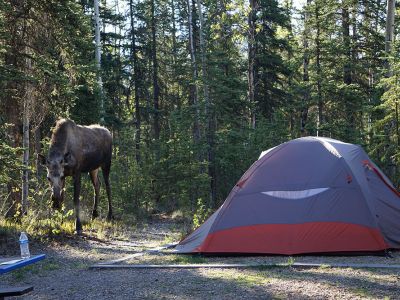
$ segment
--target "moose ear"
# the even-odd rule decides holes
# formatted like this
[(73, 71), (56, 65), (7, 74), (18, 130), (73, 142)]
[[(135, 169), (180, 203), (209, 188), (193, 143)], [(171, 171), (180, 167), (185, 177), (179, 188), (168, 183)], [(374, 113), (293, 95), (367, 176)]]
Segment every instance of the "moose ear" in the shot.
[(41, 154), (38, 154), (37, 157), (39, 163), (44, 166), (47, 164), (47, 160), (45, 156)]
[(63, 161), (63, 165), (66, 166), (71, 165), (73, 159), (71, 154), (72, 153), (68, 152), (64, 155)]

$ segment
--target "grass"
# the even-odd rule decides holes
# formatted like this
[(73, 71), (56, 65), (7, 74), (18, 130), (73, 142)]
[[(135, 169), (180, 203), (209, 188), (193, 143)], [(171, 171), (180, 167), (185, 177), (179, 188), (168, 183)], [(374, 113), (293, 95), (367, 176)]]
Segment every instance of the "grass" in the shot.
[[(37, 214), (32, 213), (24, 217), (18, 222), (2, 218), (0, 218), (0, 241), (17, 241), (21, 231), (25, 231), (30, 238), (41, 241), (46, 241), (54, 239), (66, 237), (68, 238), (75, 235), (75, 221), (71, 211), (64, 213), (56, 213), (48, 218), (40, 218)], [(84, 233), (87, 233), (91, 236), (101, 239), (115, 238), (124, 239), (129, 239), (129, 233), (136, 228), (134, 226), (129, 224), (127, 225), (120, 221), (107, 222), (103, 220), (97, 219), (93, 221), (84, 221), (83, 224)]]
[(80, 270), (85, 269), (87, 269), (90, 265), (89, 263), (81, 262), (74, 262), (73, 265), (73, 267)]
[(268, 273), (264, 272), (260, 272), (258, 273), (247, 273), (239, 275), (235, 280), (237, 283), (245, 285), (249, 287), (263, 285), (268, 283), (272, 280), (268, 278)]
[(49, 261), (42, 263), (42, 270), (47, 271), (52, 271), (61, 269), (61, 265), (55, 262)]
[(15, 270), (12, 273), (12, 277), (13, 277), (15, 281), (23, 281), (28, 275), (33, 274), (40, 274), (41, 272), (41, 266), (35, 265), (29, 265), (31, 266), (26, 266), (26, 267)]
[(372, 296), (367, 289), (366, 289), (362, 287), (358, 287), (354, 289), (353, 288), (353, 293), (358, 296), (364, 298), (368, 298), (372, 297)]
[(33, 274), (37, 275), (39, 274), (43, 274), (48, 272), (60, 270), (62, 266), (56, 262), (49, 260), (45, 261), (43, 261), (38, 264), (31, 265), (15, 270), (11, 273), (14, 280), (18, 282), (25, 280), (25, 279)]
[(207, 261), (204, 257), (195, 255), (175, 255), (175, 256), (172, 260), (173, 263), (180, 264), (202, 264), (207, 263)]
[(293, 257), (289, 257), (287, 261), (288, 266), (293, 266), (294, 262), (295, 264), (295, 259)]
[(136, 258), (126, 263), (137, 264), (156, 264), (160, 265), (167, 264), (202, 264), (210, 262), (204, 257), (196, 255), (187, 255), (165, 254), (146, 254), (142, 256)]
[(331, 268), (332, 267), (328, 264), (322, 264), (319, 266), (319, 270), (320, 268), (322, 270)]

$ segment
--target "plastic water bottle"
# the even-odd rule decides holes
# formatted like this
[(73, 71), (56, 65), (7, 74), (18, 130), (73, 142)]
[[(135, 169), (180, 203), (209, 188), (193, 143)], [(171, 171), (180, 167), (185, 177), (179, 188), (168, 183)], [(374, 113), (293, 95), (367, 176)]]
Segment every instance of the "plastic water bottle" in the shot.
[(25, 232), (21, 232), (21, 234), (19, 240), (21, 254), (21, 258), (24, 259), (30, 258), (29, 245), (28, 237), (27, 236)]

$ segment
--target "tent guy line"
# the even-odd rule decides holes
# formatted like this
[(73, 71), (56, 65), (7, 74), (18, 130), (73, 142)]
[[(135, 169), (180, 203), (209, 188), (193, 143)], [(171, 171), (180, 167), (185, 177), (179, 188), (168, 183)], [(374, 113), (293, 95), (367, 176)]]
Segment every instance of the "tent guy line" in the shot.
[(118, 265), (114, 264), (96, 264), (89, 267), (91, 269), (161, 269), (170, 269), (174, 268), (179, 269), (212, 268), (255, 268), (282, 267), (305, 268), (355, 268), (360, 269), (364, 268), (385, 269), (400, 269), (400, 265), (370, 264), (337, 263), (331, 263), (327, 264), (323, 263), (298, 263), (271, 263), (249, 264), (158, 264), (122, 264)]
[(111, 265), (115, 264), (135, 258), (148, 254), (151, 254), (158, 253), (162, 250), (171, 249), (169, 248), (173, 248), (179, 243), (171, 243), (169, 244), (168, 244), (153, 248), (139, 252), (117, 259), (109, 261), (102, 262), (95, 265), (95, 266), (106, 265)]

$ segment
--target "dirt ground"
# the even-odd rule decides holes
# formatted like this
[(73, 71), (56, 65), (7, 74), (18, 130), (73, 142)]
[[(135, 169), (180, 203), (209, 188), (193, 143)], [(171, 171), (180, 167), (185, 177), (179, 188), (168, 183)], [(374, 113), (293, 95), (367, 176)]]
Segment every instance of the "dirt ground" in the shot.
[[(120, 258), (150, 248), (170, 242), (179, 236), (176, 224), (168, 222), (153, 222), (144, 228), (133, 231), (130, 238), (122, 239), (99, 239), (89, 233), (80, 238), (75, 237), (52, 242), (48, 244), (34, 244), (31, 253), (46, 253), (47, 259), (32, 266), (0, 276), (0, 287), (29, 284), (34, 286), (34, 291), (21, 298), (26, 299), (400, 299), (400, 269), (372, 269), (332, 268), (325, 266), (313, 268), (276, 267), (249, 269), (92, 269), (89, 266), (97, 263)], [(374, 256), (309, 256), (219, 257), (215, 258), (198, 256), (188, 256), (164, 254), (149, 254), (125, 261), (124, 264), (144, 264), (227, 263), (316, 262), (325, 264), (336, 263), (369, 263), (400, 264), (400, 252), (392, 252), (393, 258)]]

